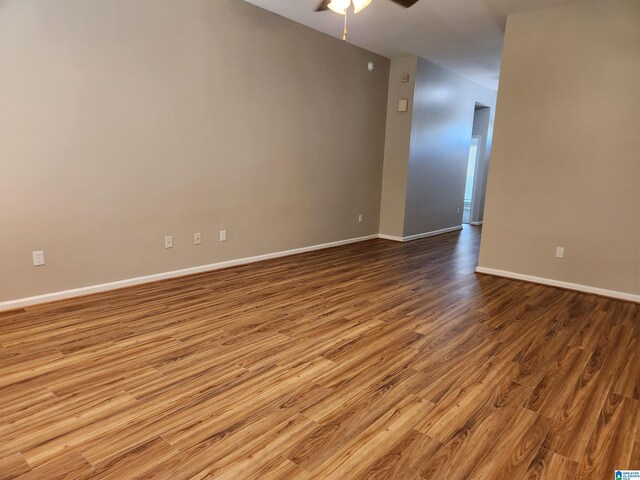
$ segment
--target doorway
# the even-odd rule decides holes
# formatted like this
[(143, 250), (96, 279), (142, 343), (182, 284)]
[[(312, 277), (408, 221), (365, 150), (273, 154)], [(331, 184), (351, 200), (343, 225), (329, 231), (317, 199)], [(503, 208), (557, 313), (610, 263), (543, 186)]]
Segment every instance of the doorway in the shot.
[(475, 134), (472, 138), (469, 151), (467, 171), (463, 209), (463, 216), (462, 223), (471, 224), (471, 215), (473, 210), (474, 190), (478, 161), (478, 155), (481, 136)]
[(469, 144), (468, 157), (463, 204), (462, 224), (480, 225), (483, 223), (484, 205), (489, 156), (491, 145), (490, 134), (491, 108), (476, 102), (474, 109), (472, 135)]

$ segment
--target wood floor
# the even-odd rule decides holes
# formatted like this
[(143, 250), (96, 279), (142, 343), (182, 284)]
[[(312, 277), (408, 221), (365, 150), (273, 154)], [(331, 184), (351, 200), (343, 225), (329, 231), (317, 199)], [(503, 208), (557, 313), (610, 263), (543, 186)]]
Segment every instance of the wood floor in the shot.
[(640, 468), (640, 305), (473, 273), (479, 245), (479, 227), (468, 227), (463, 231), (404, 244), (377, 240), (0, 314), (0, 478), (57, 478), (400, 479), (612, 479), (614, 469)]

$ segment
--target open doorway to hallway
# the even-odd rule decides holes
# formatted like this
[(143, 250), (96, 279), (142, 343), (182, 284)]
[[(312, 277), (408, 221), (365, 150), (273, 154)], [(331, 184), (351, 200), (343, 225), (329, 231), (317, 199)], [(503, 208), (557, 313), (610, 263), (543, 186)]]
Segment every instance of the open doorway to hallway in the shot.
[(466, 184), (465, 189), (463, 212), (463, 223), (470, 223), (471, 219), (471, 207), (473, 198), (475, 178), (478, 156), (478, 147), (481, 136), (473, 136), (469, 150)]
[(483, 218), (487, 171), (488, 167), (487, 148), (487, 142), (490, 118), (490, 108), (476, 102), (474, 112), (474, 117), (472, 135), (470, 142), (464, 199), (462, 223), (476, 225), (482, 224)]

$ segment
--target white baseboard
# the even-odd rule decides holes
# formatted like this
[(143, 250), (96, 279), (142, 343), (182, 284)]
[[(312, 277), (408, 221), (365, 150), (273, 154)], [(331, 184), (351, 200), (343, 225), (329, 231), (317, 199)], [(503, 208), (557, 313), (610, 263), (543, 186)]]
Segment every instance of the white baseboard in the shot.
[(422, 233), (403, 237), (403, 241), (406, 242), (414, 240), (443, 234), (455, 231), (462, 230), (463, 227), (460, 224), (459, 226), (451, 227), (443, 229)]
[(469, 225), (478, 226), (479, 226), (483, 224), (483, 221), (474, 221), (469, 223), (471, 224)]
[(385, 234), (378, 234), (378, 238), (388, 240), (400, 242), (404, 242), (403, 237), (394, 236)]
[[(377, 234), (343, 240), (283, 251), (231, 260), (166, 272), (121, 280), (18, 299), (0, 302), (0, 311), (4, 311), (21, 308), (33, 305), (92, 294), (167, 279), (198, 273), (210, 271), (308, 252), (379, 238), (381, 239), (404, 242), (459, 230), (463, 228), (459, 226), (405, 237), (399, 237), (383, 234)], [(526, 281), (599, 295), (633, 302), (640, 303), (640, 295), (633, 294), (566, 282), (507, 271), (478, 266), (475, 272)]]
[(640, 295), (623, 292), (604, 289), (585, 285), (566, 282), (547, 278), (534, 276), (496, 269), (478, 266), (475, 271), (478, 273), (491, 275), (519, 280), (577, 291), (623, 300), (640, 303)]
[(283, 251), (231, 260), (166, 272), (154, 274), (83, 287), (7, 301), (0, 302), (0, 312), (48, 302), (87, 295), (166, 279), (215, 270), (282, 257), (354, 243), (379, 238), (378, 234), (371, 235), (304, 247)]
[(423, 233), (402, 237), (383, 234), (379, 234), (378, 238), (400, 242), (406, 242), (422, 238), (430, 237), (447, 233), (460, 230), (462, 229), (462, 226), (457, 226)]

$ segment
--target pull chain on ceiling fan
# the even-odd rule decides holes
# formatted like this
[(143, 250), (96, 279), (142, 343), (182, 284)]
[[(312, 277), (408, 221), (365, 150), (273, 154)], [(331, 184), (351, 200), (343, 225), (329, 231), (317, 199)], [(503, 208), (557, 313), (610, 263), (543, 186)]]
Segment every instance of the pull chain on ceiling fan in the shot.
[[(329, 10), (345, 16), (344, 20), (343, 39), (346, 42), (347, 34), (347, 13), (349, 8), (353, 3), (353, 13), (358, 13), (368, 6), (372, 0), (322, 0), (316, 9), (317, 12)], [(419, 0), (390, 0), (404, 7), (405, 8), (409, 8)]]

